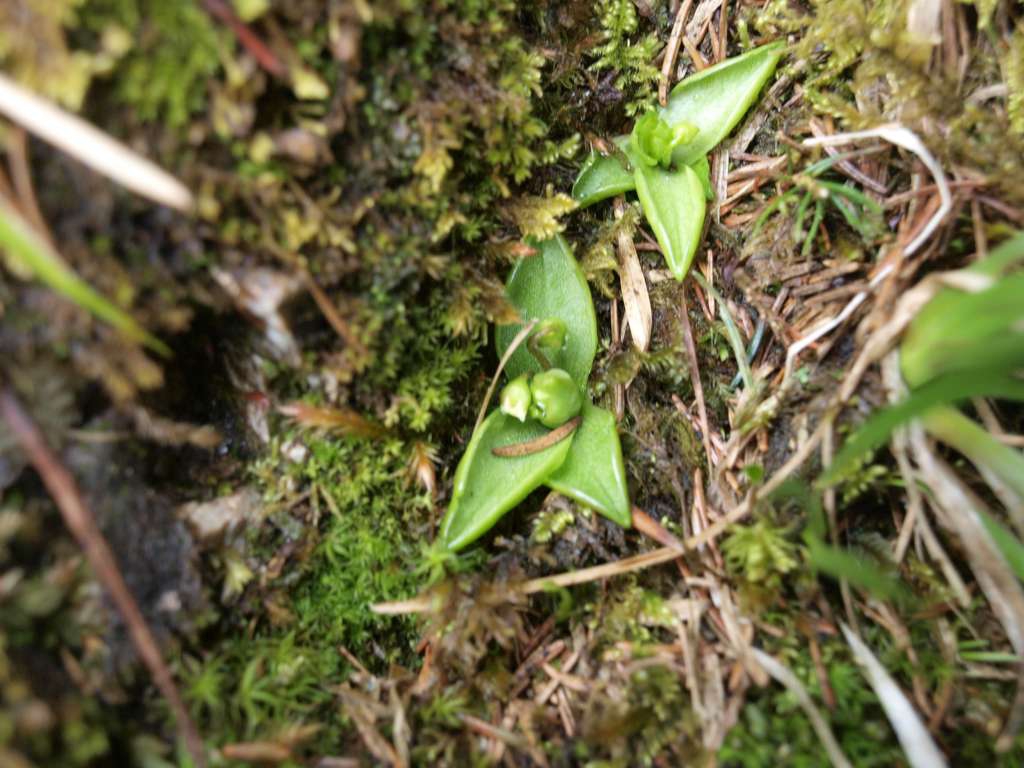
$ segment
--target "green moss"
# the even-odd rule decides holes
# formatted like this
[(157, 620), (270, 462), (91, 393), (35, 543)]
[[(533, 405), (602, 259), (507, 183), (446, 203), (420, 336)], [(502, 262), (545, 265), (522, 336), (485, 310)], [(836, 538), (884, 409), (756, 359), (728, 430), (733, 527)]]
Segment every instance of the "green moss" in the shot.
[[(1019, 205), (1024, 199), (1024, 137), (1015, 129), (1016, 91), (1008, 89), (1009, 103), (981, 103), (967, 97), (984, 84), (1002, 80), (1000, 61), (1010, 79), (1015, 76), (1019, 29), (1006, 40), (991, 32), (974, 37), (967, 70), (962, 74), (947, 67), (930, 67), (933, 45), (912, 35), (906, 22), (911, 0), (813, 0), (805, 7), (773, 0), (756, 14), (755, 25), (770, 35), (798, 35), (793, 57), (804, 64), (804, 97), (815, 112), (836, 117), (843, 129), (856, 130), (895, 120), (917, 132), (928, 147), (937, 154), (945, 167), (968, 166), (991, 178), (1005, 197)], [(983, 26), (994, 5), (985, 0), (976, 4)]]
[(630, 0), (601, 0), (598, 8), (601, 42), (593, 51), (597, 57), (590, 67), (597, 72), (608, 71), (615, 73), (614, 87), (627, 92), (626, 113), (632, 117), (652, 107), (654, 103), (659, 72), (651, 63), (662, 45), (657, 33), (638, 34), (639, 24), (636, 4)]
[(120, 61), (111, 75), (119, 101), (131, 106), (138, 119), (144, 122), (158, 121), (172, 129), (182, 128), (190, 117), (206, 107), (210, 82), (221, 68), (221, 52), (231, 52), (233, 40), (225, 30), (219, 30), (198, 1), (163, 2), (159, 0), (83, 0), (83, 27), (100, 34), (113, 24), (135, 43)]

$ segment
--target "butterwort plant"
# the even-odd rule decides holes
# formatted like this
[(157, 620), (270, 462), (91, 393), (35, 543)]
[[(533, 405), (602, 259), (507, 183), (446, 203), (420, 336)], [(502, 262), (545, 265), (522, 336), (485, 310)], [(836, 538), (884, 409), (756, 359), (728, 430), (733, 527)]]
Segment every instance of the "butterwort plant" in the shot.
[[(593, 509), (625, 528), (636, 526), (664, 541), (670, 535), (630, 504), (619, 438), (613, 413), (590, 402), (586, 389), (597, 348), (596, 316), (589, 287), (567, 243), (560, 235), (532, 244), (537, 253), (516, 263), (506, 285), (507, 298), (519, 309), (521, 323), (496, 327), (495, 339), (499, 354), (510, 353), (504, 370), (508, 380), (497, 407), (476, 427), (455, 473), (453, 495), (441, 527), (441, 542), (453, 552), (474, 542), (533, 491), (544, 485)], [(642, 115), (629, 135), (615, 138), (611, 154), (591, 153), (573, 187), (572, 194), (581, 207), (634, 190), (674, 276), (681, 281), (687, 274), (702, 234), (707, 200), (712, 198), (707, 154), (736, 127), (774, 71), (783, 49), (780, 43), (754, 49), (687, 78), (675, 87), (665, 108)], [(512, 347), (528, 322), (534, 325), (525, 343)]]
[(674, 277), (680, 281), (686, 276), (695, 255), (703, 229), (707, 201), (712, 199), (708, 155), (736, 126), (755, 101), (764, 85), (774, 72), (783, 51), (783, 43), (772, 43), (752, 50), (685, 78), (674, 88), (665, 107), (647, 113), (637, 120), (631, 133), (614, 139), (611, 153), (592, 152), (575, 182), (571, 194), (582, 207), (635, 190), (647, 221), (656, 238)]
[[(531, 244), (538, 253), (518, 262), (507, 281), (506, 294), (519, 311), (521, 323), (496, 327), (496, 346), (502, 357), (511, 350), (504, 370), (508, 381), (501, 393), (500, 404), (477, 427), (455, 472), (452, 499), (441, 526), (441, 538), (449, 550), (460, 550), (475, 541), (534, 490), (544, 485), (591, 508), (624, 527), (631, 528), (632, 516), (620, 443), (613, 413), (591, 403), (586, 388), (598, 345), (596, 315), (588, 284), (566, 241), (560, 236)], [(527, 323), (536, 323), (526, 341), (512, 349), (513, 344)]]

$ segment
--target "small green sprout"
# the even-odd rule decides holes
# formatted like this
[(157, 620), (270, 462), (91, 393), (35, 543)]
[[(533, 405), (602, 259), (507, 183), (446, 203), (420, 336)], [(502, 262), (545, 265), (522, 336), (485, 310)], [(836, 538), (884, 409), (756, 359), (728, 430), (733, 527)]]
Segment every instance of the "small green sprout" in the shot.
[(527, 341), (527, 348), (538, 362), (543, 370), (549, 370), (552, 366), (548, 357), (557, 354), (564, 349), (567, 331), (565, 322), (558, 318), (549, 318), (539, 323), (536, 329)]
[[(752, 105), (778, 63), (783, 51), (781, 43), (772, 43), (724, 61), (685, 79), (674, 88), (667, 105), (658, 111), (645, 114), (637, 121), (631, 135), (615, 138), (616, 152), (609, 155), (591, 154), (573, 185), (572, 196), (583, 206), (634, 190), (674, 277), (680, 281), (686, 276), (700, 241), (709, 191), (707, 154), (729, 134)], [(623, 154), (629, 163), (621, 162)]]
[(791, 183), (792, 187), (769, 202), (755, 222), (750, 236), (755, 236), (771, 215), (796, 203), (792, 226), (792, 236), (795, 243), (802, 243), (801, 256), (808, 257), (824, 219), (827, 202), (839, 211), (849, 226), (865, 239), (872, 239), (884, 230), (881, 206), (852, 186), (822, 178), (823, 174), (836, 164), (857, 154), (856, 152), (823, 159), (807, 167), (803, 172), (782, 179)]
[(659, 165), (667, 169), (671, 163), (673, 152), (677, 146), (693, 140), (700, 130), (693, 124), (684, 120), (673, 126), (665, 122), (656, 111), (652, 110), (643, 115), (636, 123), (633, 131), (630, 136), (630, 147), (634, 158), (644, 165), (649, 166)]

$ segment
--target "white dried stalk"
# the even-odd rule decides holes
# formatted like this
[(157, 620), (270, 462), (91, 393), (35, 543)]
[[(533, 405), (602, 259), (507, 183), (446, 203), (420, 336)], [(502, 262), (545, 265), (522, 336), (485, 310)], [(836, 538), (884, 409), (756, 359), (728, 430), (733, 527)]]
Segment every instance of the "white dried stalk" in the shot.
[(32, 133), (130, 190), (161, 204), (184, 211), (192, 209), (193, 199), (189, 190), (176, 179), (149, 161), (84, 120), (63, 110), (51, 102), (23, 88), (0, 73), (0, 114), (19, 124)]

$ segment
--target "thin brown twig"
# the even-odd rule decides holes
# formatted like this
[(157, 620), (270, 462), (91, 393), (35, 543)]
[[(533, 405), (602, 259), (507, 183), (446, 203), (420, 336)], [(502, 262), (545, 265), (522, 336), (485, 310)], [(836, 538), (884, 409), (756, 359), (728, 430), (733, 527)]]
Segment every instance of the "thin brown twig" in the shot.
[(19, 207), (40, 235), (52, 245), (53, 238), (40, 209), (34, 187), (28, 156), (27, 132), (18, 125), (12, 125), (8, 132), (8, 162), (12, 180), (18, 199)]
[(670, 35), (667, 43), (662, 67), (658, 93), (659, 103), (663, 106), (667, 105), (668, 88), (674, 71), (683, 34), (686, 18), (689, 14), (693, 0), (686, 0), (682, 5), (676, 15)]
[(532, 332), (538, 321), (534, 319), (525, 325), (515, 336), (499, 362), (498, 367), (492, 379), (478, 413), (474, 426), (473, 433), (477, 432), (484, 418), (498, 381), (504, 368), (514, 352)]
[(337, 308), (324, 291), (319, 286), (311, 275), (306, 274), (304, 281), (306, 286), (324, 317), (335, 331), (356, 354), (361, 356), (366, 353), (365, 345), (354, 332), (351, 327), (338, 311)]
[(242, 45), (264, 70), (276, 77), (284, 79), (287, 75), (287, 70), (278, 57), (235, 13), (229, 4), (223, 0), (203, 0), (203, 4), (209, 13), (230, 28)]
[(681, 552), (685, 550), (683, 543), (675, 536), (639, 507), (633, 506), (631, 510), (631, 519), (634, 528), (646, 536), (663, 546), (676, 549)]
[(202, 739), (186, 708), (169, 669), (163, 659), (159, 647), (121, 573), (112, 552), (82, 496), (72, 475), (51, 450), (40, 430), (23, 408), (12, 390), (5, 385), (0, 391), (0, 414), (23, 450), (56, 504), (67, 527), (80, 546), (100, 582), (110, 594), (127, 627), (135, 649), (173, 713), (181, 736), (195, 764), (203, 768), (206, 762)]

